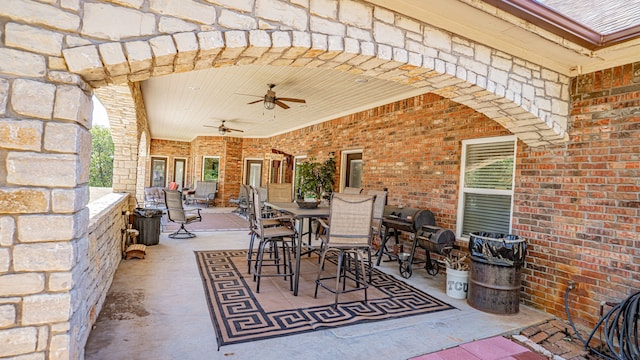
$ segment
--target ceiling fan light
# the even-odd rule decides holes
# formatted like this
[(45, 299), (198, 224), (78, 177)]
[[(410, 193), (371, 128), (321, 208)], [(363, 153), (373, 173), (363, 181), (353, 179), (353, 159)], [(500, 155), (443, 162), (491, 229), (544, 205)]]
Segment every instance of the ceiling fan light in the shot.
[(219, 135), (224, 136), (226, 134), (226, 130), (223, 128), (221, 127), (217, 130), (219, 130)]
[(264, 104), (264, 108), (268, 110), (273, 110), (275, 107), (275, 101), (272, 100), (274, 99), (265, 99)]

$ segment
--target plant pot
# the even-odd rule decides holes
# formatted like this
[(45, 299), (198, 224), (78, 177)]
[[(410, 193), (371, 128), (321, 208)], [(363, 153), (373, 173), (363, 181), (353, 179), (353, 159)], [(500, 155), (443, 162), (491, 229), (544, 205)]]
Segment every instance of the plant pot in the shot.
[(317, 207), (320, 203), (321, 202), (316, 200), (312, 201), (306, 201), (296, 200), (296, 205), (297, 203), (298, 207), (305, 209), (312, 209)]
[(447, 296), (457, 299), (464, 299), (467, 297), (468, 287), (468, 283), (469, 271), (463, 271), (457, 270), (450, 268), (446, 268), (446, 292)]

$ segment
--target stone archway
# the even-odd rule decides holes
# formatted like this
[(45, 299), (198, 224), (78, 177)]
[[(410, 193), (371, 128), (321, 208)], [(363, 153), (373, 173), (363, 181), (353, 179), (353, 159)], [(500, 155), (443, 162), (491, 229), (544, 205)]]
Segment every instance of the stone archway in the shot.
[[(419, 46), (420, 54), (406, 49), (393, 47), (390, 43), (401, 45), (404, 40), (400, 34), (398, 39), (384, 37), (378, 42), (366, 42), (319, 33), (292, 31), (210, 31), (179, 33), (130, 42), (115, 42), (77, 47), (63, 51), (70, 70), (82, 76), (95, 86), (130, 81), (141, 81), (154, 76), (213, 67), (249, 64), (266, 64), (280, 66), (324, 67), (406, 84), (431, 92), (465, 105), (492, 118), (532, 147), (567, 141), (566, 129), (569, 104), (568, 94), (569, 78), (484, 46), (456, 38), (442, 31), (425, 29), (424, 44), (430, 38), (434, 42), (433, 48), (423, 45)], [(433, 51), (439, 58), (429, 56)]]

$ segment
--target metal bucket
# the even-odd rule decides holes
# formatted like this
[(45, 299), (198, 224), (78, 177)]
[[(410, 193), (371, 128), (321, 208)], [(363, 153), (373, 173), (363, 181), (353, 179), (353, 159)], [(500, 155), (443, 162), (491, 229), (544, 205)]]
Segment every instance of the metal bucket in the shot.
[(474, 308), (485, 312), (503, 315), (519, 313), (519, 305), (521, 289), (521, 266), (515, 266), (509, 267), (490, 264), (478, 261), (472, 259), (469, 277), (469, 284), (467, 300), (468, 304)]

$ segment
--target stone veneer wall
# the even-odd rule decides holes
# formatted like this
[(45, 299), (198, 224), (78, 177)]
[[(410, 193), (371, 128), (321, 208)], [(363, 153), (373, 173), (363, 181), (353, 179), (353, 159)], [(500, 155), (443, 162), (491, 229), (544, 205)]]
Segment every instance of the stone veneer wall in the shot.
[(78, 270), (83, 275), (78, 277), (80, 281), (74, 287), (72, 294), (78, 300), (73, 302), (74, 306), (70, 324), (74, 324), (71, 333), (71, 345), (70, 350), (78, 352), (71, 357), (83, 358), (85, 345), (92, 326), (101, 310), (115, 273), (122, 258), (122, 229), (126, 229), (124, 212), (130, 209), (129, 204), (129, 195), (125, 193), (112, 193), (97, 200), (88, 205), (91, 215), (88, 231), (89, 242), (88, 247), (80, 252)]

